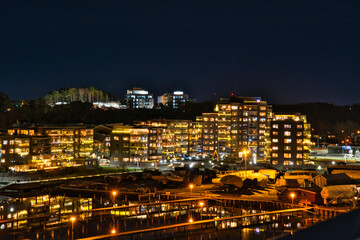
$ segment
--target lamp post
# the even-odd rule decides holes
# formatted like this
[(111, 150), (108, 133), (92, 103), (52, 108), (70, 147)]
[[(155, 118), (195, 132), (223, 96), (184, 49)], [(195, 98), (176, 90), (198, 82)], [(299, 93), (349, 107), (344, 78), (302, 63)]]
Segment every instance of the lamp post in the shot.
[(112, 190), (113, 200), (113, 206), (115, 206), (116, 197), (117, 193), (118, 192), (114, 190), (113, 192)]
[(190, 184), (189, 187), (191, 191), (191, 198), (192, 196), (192, 189), (194, 188), (194, 184)]
[(202, 214), (204, 202), (201, 201), (199, 204), (200, 206), (200, 218), (202, 221)]
[(294, 194), (296, 193), (291, 193), (290, 196), (292, 200), (292, 209), (293, 207), (293, 201), (296, 195)]
[(245, 163), (245, 176), (247, 179), (247, 154), (250, 152), (248, 150), (244, 149), (243, 151)]
[(73, 215), (70, 219), (71, 223), (71, 227), (72, 225), (71, 230), (71, 239), (73, 240), (74, 238), (74, 224), (76, 220), (76, 219)]

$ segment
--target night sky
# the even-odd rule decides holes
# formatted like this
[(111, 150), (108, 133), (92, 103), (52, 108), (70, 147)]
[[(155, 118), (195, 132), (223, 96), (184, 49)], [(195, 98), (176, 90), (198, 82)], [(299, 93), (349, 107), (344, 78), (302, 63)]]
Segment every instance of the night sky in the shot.
[(86, 1), (82, 0), (6, 1), (0, 0), (0, 91), (9, 95), (11, 99), (25, 99), (41, 97), (50, 91), (61, 88), (91, 86), (110, 92), (119, 97), (123, 97), (127, 89), (135, 86), (144, 88), (157, 95), (174, 90), (183, 90), (199, 101), (215, 98), (233, 93), (245, 96), (261, 96), (272, 103), (327, 102), (337, 104), (349, 104), (360, 103), (360, 1), (288, 1), (228, 1), (194, 0), (188, 1), (138, 0), (106, 0)]

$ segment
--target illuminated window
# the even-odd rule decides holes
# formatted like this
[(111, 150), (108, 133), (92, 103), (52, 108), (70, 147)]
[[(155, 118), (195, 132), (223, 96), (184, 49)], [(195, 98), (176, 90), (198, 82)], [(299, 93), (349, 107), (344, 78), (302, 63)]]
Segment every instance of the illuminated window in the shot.
[(287, 159), (291, 158), (291, 154), (289, 153), (284, 153), (284, 158), (288, 158)]
[(114, 136), (114, 140), (117, 141), (119, 140), (119, 137), (118, 136)]
[(278, 150), (278, 146), (273, 146), (272, 149), (274, 150)]
[(297, 147), (297, 151), (302, 151), (302, 147)]
[(284, 139), (284, 143), (291, 143), (291, 139)]
[(9, 152), (10, 153), (14, 153), (14, 149), (10, 149)]
[(291, 126), (290, 124), (286, 124), (285, 123), (284, 128), (288, 129), (292, 127)]
[(278, 142), (278, 139), (272, 139), (272, 142)]
[(8, 141), (7, 140), (3, 140), (3, 145), (7, 145), (8, 143)]
[(284, 150), (290, 151), (291, 150), (291, 146), (284, 146)]
[(284, 161), (284, 165), (293, 165), (292, 161)]
[(297, 139), (297, 143), (301, 144), (302, 143), (302, 139)]
[(302, 154), (298, 153), (296, 156), (296, 158), (302, 158)]
[(272, 134), (274, 135), (278, 135), (278, 132), (277, 131), (273, 131)]
[(296, 161), (297, 166), (298, 165), (302, 165), (302, 161)]
[(4, 149), (2, 149), (1, 152), (1, 154), (6, 154), (6, 150)]
[(273, 124), (272, 127), (277, 129), (278, 128), (278, 124)]
[(298, 130), (299, 129), (302, 129), (304, 127), (301, 125), (297, 125)]
[(273, 161), (271, 162), (275, 165), (278, 164), (278, 161)]
[(1, 159), (1, 163), (5, 163), (5, 159), (3, 159), (5, 158)]
[(302, 132), (297, 132), (297, 136), (299, 137), (302, 136)]
[(114, 161), (118, 161), (119, 160), (118, 157), (114, 157)]
[(272, 157), (275, 158), (279, 157), (278, 156), (278, 153), (272, 153)]
[(284, 134), (284, 136), (291, 136), (291, 132), (289, 131), (285, 131)]

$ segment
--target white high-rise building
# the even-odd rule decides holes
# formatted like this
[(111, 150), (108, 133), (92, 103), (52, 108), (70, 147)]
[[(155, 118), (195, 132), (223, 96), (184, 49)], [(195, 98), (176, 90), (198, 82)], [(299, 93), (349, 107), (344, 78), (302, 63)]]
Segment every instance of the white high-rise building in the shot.
[(142, 108), (151, 109), (154, 107), (154, 103), (153, 94), (152, 94), (145, 90), (140, 88), (135, 88), (135, 87), (131, 90), (127, 90), (126, 99), (128, 105), (130, 109)]
[(185, 105), (189, 100), (189, 98), (188, 94), (184, 94), (184, 92), (180, 91), (175, 91), (172, 93), (166, 93), (161, 96), (158, 97), (158, 104), (162, 104), (165, 106), (171, 107), (175, 109)]

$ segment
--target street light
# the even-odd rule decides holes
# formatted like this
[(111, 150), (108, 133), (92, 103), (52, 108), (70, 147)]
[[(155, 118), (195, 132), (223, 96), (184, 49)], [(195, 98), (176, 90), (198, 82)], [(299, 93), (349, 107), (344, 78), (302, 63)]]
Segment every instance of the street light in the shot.
[(117, 193), (118, 192), (114, 190), (113, 192), (112, 190), (112, 194), (114, 198), (113, 203), (114, 207), (115, 206), (115, 202), (116, 198), (115, 200)]
[(113, 228), (111, 231), (111, 234), (115, 234), (116, 232), (115, 228), (114, 230)]
[(193, 218), (190, 218), (189, 221), (191, 224), (193, 222)]
[(190, 184), (189, 187), (191, 191), (191, 198), (192, 196), (192, 189), (194, 188), (194, 184)]
[(244, 149), (242, 153), (244, 154), (245, 166), (245, 176), (247, 179), (247, 160), (246, 162), (247, 158), (246, 160), (247, 154), (250, 152), (246, 149)]
[(296, 193), (290, 193), (290, 196), (292, 200), (292, 209), (293, 207), (293, 201), (296, 195), (294, 194)]
[(200, 218), (202, 221), (202, 214), (204, 202), (200, 201), (202, 202), (199, 202), (200, 208), (201, 206), (200, 211)]
[(74, 224), (76, 220), (76, 217), (74, 216), (73, 215), (70, 219), (72, 227), (72, 234), (71, 232), (72, 236), (71, 239), (73, 240), (74, 238)]

